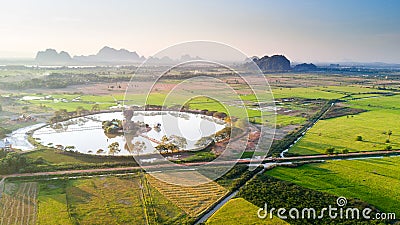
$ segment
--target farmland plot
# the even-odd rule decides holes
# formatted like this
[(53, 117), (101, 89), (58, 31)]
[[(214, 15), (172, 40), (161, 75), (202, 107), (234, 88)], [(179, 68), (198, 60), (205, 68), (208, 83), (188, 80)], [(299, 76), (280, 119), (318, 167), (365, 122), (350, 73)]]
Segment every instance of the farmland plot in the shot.
[(37, 191), (38, 187), (37, 183), (30, 182), (28, 183), (5, 183), (3, 192), (1, 197), (0, 206), (0, 225), (13, 224), (36, 224), (37, 198)]
[[(196, 186), (184, 186), (173, 184), (175, 182), (164, 182), (155, 178), (150, 175), (145, 176), (152, 186), (153, 186), (161, 193), (173, 203), (179, 207), (189, 215), (193, 217), (197, 216), (225, 195), (229, 191), (224, 188), (213, 181)], [(204, 179), (204, 176), (196, 172), (191, 171), (189, 172), (180, 172), (185, 174), (183, 175), (192, 179), (196, 179), (197, 176), (199, 180)], [(167, 177), (162, 180), (168, 180)], [(171, 175), (165, 174), (166, 177)]]
[(114, 177), (101, 177), (103, 178), (98, 178), (71, 180), (68, 184), (66, 190), (68, 206), (73, 223), (82, 224), (145, 224), (146, 222), (144, 207), (141, 195), (141, 187), (139, 182), (136, 178), (130, 179), (125, 179)]

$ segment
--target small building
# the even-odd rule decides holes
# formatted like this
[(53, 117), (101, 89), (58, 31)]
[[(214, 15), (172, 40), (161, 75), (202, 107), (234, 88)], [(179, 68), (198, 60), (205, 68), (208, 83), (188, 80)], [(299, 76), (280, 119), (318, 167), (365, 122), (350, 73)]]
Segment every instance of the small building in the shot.
[[(12, 143), (8, 141), (10, 140), (6, 139), (5, 139), (3, 143), (4, 147), (3, 146), (3, 150), (8, 151), (12, 151)], [(1, 145), (0, 147), (1, 149)]]

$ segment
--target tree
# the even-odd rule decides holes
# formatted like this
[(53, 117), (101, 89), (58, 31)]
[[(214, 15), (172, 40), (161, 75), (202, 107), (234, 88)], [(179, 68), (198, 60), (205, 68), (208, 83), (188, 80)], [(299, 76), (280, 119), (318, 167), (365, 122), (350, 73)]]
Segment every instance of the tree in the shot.
[(98, 104), (94, 104), (92, 107), (91, 111), (93, 112), (98, 111), (100, 111), (100, 105)]
[(348, 154), (349, 152), (350, 151), (346, 148), (347, 149), (343, 149), (342, 152), (344, 154)]
[(82, 111), (85, 109), (81, 106), (78, 106), (76, 109), (76, 115), (80, 116), (82, 113)]
[(54, 111), (54, 116), (50, 119), (50, 123), (55, 123), (60, 122), (69, 118), (69, 115), (66, 109), (61, 109), (59, 110), (55, 112)]
[(146, 149), (146, 147), (145, 142), (136, 141), (134, 145), (132, 150), (137, 153), (141, 152)]
[(392, 150), (392, 146), (388, 145), (385, 147), (385, 150), (389, 150), (388, 151)]
[(390, 142), (390, 138), (392, 134), (392, 131), (390, 129), (387, 133), (389, 142)]
[(227, 116), (227, 114), (223, 112), (216, 112), (213, 114), (213, 118), (214, 117), (222, 119), (225, 119)]
[(184, 149), (187, 145), (187, 140), (183, 137), (175, 135), (172, 135), (170, 138), (172, 143), (179, 147), (179, 148)]
[(225, 139), (230, 137), (232, 133), (232, 128), (230, 127), (226, 127), (221, 130), (215, 133), (215, 141), (218, 142)]
[(331, 147), (326, 149), (326, 154), (328, 155), (332, 155), (334, 153), (335, 149), (336, 148)]
[(247, 126), (248, 128), (248, 122), (242, 119), (238, 119), (234, 124), (235, 127), (241, 129), (241, 130), (245, 130), (246, 128)]
[(7, 134), (11, 133), (12, 131), (8, 129), (1, 127), (0, 128), (0, 139), (5, 138)]
[(22, 172), (29, 167), (30, 162), (24, 155), (17, 153), (12, 152), (14, 153), (7, 153), (4, 158), (0, 158), (0, 174), (8, 174), (13, 173)]
[(46, 162), (43, 157), (39, 156), (41, 157), (35, 158), (37, 159), (33, 162), (36, 164), (45, 164)]
[(363, 140), (362, 136), (357, 136), (356, 139), (356, 141), (363, 141)]
[(116, 153), (120, 152), (121, 150), (119, 148), (119, 143), (117, 142), (115, 142), (113, 143), (108, 146), (109, 152), (109, 154), (114, 155)]
[(190, 108), (190, 102), (189, 104), (188, 102), (184, 104), (181, 109), (183, 111), (191, 109)]
[(28, 111), (29, 107), (27, 106), (23, 106), (22, 109), (23, 110), (26, 112)]
[(164, 143), (169, 141), (168, 137), (165, 135), (161, 138), (162, 143), (163, 142)]
[(65, 146), (64, 150), (67, 151), (74, 151), (76, 149), (75, 146)]
[(175, 144), (171, 143), (162, 143), (160, 144), (155, 147), (161, 154), (163, 153), (174, 152), (179, 150), (177, 146)]

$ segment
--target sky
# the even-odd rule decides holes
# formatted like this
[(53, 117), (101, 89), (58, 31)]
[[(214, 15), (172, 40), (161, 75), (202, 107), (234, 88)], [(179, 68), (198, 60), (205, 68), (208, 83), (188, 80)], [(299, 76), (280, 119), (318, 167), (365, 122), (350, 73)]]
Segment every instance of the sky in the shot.
[(0, 0), (0, 58), (34, 58), (37, 51), (49, 48), (66, 51), (73, 55), (83, 55), (96, 54), (103, 46), (107, 46), (135, 51), (140, 55), (150, 56), (167, 47), (182, 42), (196, 40), (207, 40), (220, 42), (233, 46), (249, 56), (256, 56), (283, 54), (294, 62), (343, 62), (343, 61), (400, 63), (400, 1), (396, 0), (268, 0), (261, 1), (207, 0), (200, 1), (167, 0), (50, 0)]

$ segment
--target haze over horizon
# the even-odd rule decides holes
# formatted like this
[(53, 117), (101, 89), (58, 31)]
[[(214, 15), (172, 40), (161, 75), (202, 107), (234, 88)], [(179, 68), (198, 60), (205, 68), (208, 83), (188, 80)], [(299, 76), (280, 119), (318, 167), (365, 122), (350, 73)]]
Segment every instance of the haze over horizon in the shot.
[(82, 1), (75, 0), (55, 2), (48, 0), (29, 1), (25, 0), (4, 1), (0, 10), (0, 33), (0, 58), (34, 58), (37, 51), (53, 48), (59, 51), (65, 51), (72, 55), (88, 55), (95, 54), (104, 46), (127, 49), (148, 57), (169, 46), (182, 42), (196, 40), (209, 40), (225, 43), (239, 49), (249, 56), (258, 56), (278, 54), (285, 54), (291, 61), (306, 62), (340, 62), (347, 61), (400, 63), (400, 16), (398, 12), (400, 2), (395, 0), (380, 1), (376, 0), (360, 1), (362, 0), (312, 1), (302, 2), (287, 0), (279, 1), (235, 1), (214, 1), (188, 2), (176, 0), (166, 2), (158, 0), (148, 1), (96, 1), (92, 0)]

